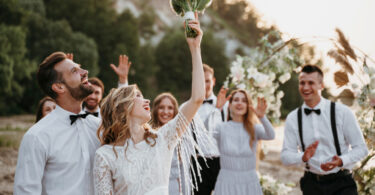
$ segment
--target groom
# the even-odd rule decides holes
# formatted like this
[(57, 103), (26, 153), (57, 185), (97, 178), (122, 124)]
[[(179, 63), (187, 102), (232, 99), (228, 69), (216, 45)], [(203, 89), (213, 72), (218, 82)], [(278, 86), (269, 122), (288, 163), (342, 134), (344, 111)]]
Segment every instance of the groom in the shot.
[(23, 137), (19, 151), (17, 166), (15, 175), (14, 194), (53, 194), (65, 195), (77, 194), (81, 195), (85, 194), (89, 195), (93, 194), (93, 175), (92, 171), (94, 154), (100, 144), (96, 136), (96, 132), (99, 125), (100, 119), (86, 113), (81, 110), (82, 100), (92, 93), (94, 89), (88, 81), (88, 71), (83, 69), (79, 65), (68, 59), (65, 53), (59, 52), (55, 52), (46, 58), (40, 65), (37, 74), (37, 79), (40, 86), (46, 94), (56, 100), (57, 105), (56, 109), (30, 128)]

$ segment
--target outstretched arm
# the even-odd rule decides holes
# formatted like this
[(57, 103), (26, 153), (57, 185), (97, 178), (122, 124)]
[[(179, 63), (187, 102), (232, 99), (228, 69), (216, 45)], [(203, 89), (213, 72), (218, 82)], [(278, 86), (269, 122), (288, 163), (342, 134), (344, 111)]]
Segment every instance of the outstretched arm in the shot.
[(110, 64), (110, 66), (117, 75), (119, 80), (118, 87), (127, 86), (128, 84), (128, 75), (130, 67), (132, 63), (129, 60), (128, 56), (124, 55), (120, 55), (119, 58), (119, 65), (117, 66), (113, 64)]
[(203, 101), (205, 97), (205, 85), (203, 68), (201, 56), (201, 50), (200, 46), (203, 33), (200, 28), (200, 24), (198, 20), (198, 15), (196, 12), (195, 15), (196, 19), (189, 21), (188, 25), (197, 32), (198, 36), (194, 38), (187, 38), (187, 43), (188, 43), (192, 58), (192, 84), (191, 97), (181, 109), (181, 111), (186, 118), (189, 123), (193, 118)]

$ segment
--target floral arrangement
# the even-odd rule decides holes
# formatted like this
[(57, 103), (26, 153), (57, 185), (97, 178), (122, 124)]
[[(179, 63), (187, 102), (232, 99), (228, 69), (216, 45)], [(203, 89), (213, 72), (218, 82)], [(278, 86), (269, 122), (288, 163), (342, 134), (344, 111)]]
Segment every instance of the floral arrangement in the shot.
[[(182, 16), (185, 21), (185, 25), (189, 20), (193, 20), (195, 19), (194, 12), (199, 12), (203, 13), (206, 8), (212, 3), (212, 0), (170, 0), (170, 4), (172, 9), (177, 15)], [(189, 37), (196, 37), (197, 33), (192, 29), (188, 26), (186, 24), (186, 36)]]
[[(281, 115), (280, 111), (281, 103), (281, 99), (284, 95), (283, 91), (278, 90), (279, 86), (287, 81), (291, 78), (291, 73), (296, 70), (297, 66), (303, 63), (303, 61), (296, 52), (295, 48), (289, 48), (288, 45), (293, 39), (285, 42), (281, 39), (280, 35), (276, 30), (264, 36), (260, 41), (260, 46), (250, 50), (250, 55), (244, 57), (238, 56), (231, 66), (229, 75), (223, 85), (228, 88), (238, 88), (247, 90), (251, 94), (254, 103), (257, 97), (265, 97), (268, 105), (268, 118), (273, 122), (278, 123)], [(271, 36), (273, 40), (275, 37), (277, 41), (272, 44), (269, 40)]]
[[(357, 110), (356, 114), (360, 127), (361, 128), (369, 150), (369, 154), (354, 171), (354, 177), (358, 185), (359, 194), (375, 194), (375, 163), (373, 158), (375, 155), (375, 77), (375, 60), (372, 59), (367, 55), (359, 50), (355, 50), (349, 43), (342, 32), (338, 29), (336, 29), (338, 36), (337, 40), (333, 40), (335, 48), (329, 51), (328, 55), (336, 61), (336, 62), (342, 68), (334, 73), (334, 80), (338, 88), (342, 91), (336, 98), (340, 100), (347, 105), (352, 106)], [(359, 57), (355, 51), (362, 53)], [(367, 63), (372, 61), (372, 67)]]
[(296, 184), (288, 183), (290, 184), (285, 184), (281, 182), (276, 180), (272, 177), (268, 175), (263, 175), (261, 176), (260, 177), (260, 183), (262, 187), (263, 194), (266, 195), (288, 195), (292, 191), (292, 187), (296, 186), (294, 185)]

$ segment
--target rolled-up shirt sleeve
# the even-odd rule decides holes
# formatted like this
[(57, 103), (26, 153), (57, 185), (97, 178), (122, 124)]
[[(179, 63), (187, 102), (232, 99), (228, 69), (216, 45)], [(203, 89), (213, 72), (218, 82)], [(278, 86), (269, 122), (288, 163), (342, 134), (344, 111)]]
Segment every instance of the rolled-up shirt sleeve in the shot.
[(35, 135), (29, 134), (26, 133), (22, 140), (19, 151), (17, 165), (15, 174), (14, 189), (14, 195), (23, 194), (42, 194), (42, 180), (46, 162), (47, 160), (46, 149), (40, 141)]

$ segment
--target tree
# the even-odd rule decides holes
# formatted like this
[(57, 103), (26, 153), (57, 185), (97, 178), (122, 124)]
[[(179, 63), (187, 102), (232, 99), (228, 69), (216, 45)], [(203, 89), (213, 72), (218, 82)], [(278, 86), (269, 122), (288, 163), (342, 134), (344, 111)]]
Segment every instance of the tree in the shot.
[(25, 89), (23, 79), (31, 79), (31, 73), (36, 70), (32, 63), (25, 58), (25, 54), (27, 51), (25, 43), (26, 34), (21, 27), (11, 26), (0, 24), (0, 82), (2, 86), (0, 89), (1, 94), (0, 99), (0, 115), (7, 113), (16, 113), (22, 112), (18, 104), (20, 100), (24, 93)]
[[(168, 91), (173, 93), (181, 102), (186, 100), (190, 96), (191, 82), (191, 56), (186, 41), (183, 29), (171, 29), (164, 37), (156, 48), (156, 63), (159, 68), (157, 73), (158, 89), (159, 92), (164, 92)], [(215, 75), (217, 79), (217, 87), (220, 87), (228, 72), (228, 60), (224, 53), (224, 47), (222, 43), (223, 41), (214, 37), (213, 33), (207, 30), (204, 34), (201, 47), (202, 49), (202, 54), (203, 62), (208, 64), (215, 69)]]

